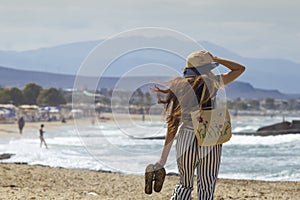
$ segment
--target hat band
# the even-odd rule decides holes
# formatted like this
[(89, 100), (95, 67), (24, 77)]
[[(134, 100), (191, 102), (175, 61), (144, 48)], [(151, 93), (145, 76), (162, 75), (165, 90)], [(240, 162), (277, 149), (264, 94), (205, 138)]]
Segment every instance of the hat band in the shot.
[(207, 64), (202, 66), (190, 67), (186, 67), (183, 75), (185, 76), (183, 77), (192, 77), (207, 73), (213, 69), (218, 66), (218, 63), (209, 63)]
[(192, 68), (186, 68), (183, 75), (184, 75), (185, 78), (189, 77), (193, 77), (196, 76), (201, 75), (199, 71), (194, 67)]

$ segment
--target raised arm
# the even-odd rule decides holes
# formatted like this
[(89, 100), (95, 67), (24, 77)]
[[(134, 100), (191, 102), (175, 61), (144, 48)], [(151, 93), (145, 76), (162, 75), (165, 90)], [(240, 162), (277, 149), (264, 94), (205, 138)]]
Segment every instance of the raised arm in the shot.
[(211, 55), (214, 62), (220, 63), (221, 64), (230, 69), (231, 71), (227, 73), (221, 75), (222, 80), (224, 84), (225, 85), (233, 81), (237, 78), (245, 71), (245, 67), (241, 64), (234, 61), (223, 58), (218, 57)]

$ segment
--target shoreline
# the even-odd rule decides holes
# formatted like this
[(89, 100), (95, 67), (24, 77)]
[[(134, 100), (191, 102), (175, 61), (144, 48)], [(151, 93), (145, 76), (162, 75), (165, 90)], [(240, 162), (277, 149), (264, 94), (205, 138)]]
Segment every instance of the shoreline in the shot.
[[(25, 122), (25, 125), (23, 129), (23, 133), (20, 135), (17, 122), (11, 123), (6, 123), (0, 124), (0, 138), (7, 137), (17, 137), (37, 135), (37, 133), (40, 127), (40, 123), (45, 125), (45, 130), (51, 130), (59, 128), (65, 126), (75, 127), (77, 126), (91, 124), (94, 119), (94, 127), (103, 124), (110, 124), (108, 125), (116, 124), (114, 125), (123, 124), (134, 124), (143, 122), (142, 115), (136, 114), (121, 114), (103, 113), (102, 115), (103, 119), (98, 119), (90, 117), (81, 118), (75, 119), (67, 119), (66, 123), (62, 123), (61, 121), (55, 121), (49, 122), (45, 121), (33, 122)], [(145, 122), (150, 122), (154, 121), (163, 123), (163, 119), (161, 115), (145, 115)]]
[[(19, 133), (18, 126), (17, 122), (0, 124), (0, 138), (7, 137), (11, 137), (36, 136), (41, 123), (45, 125), (45, 130), (51, 130), (59, 128), (65, 126), (74, 127), (84, 125), (93, 124), (94, 121), (94, 126), (101, 126), (101, 124), (117, 125), (130, 124), (134, 125), (145, 122), (156, 122), (164, 124), (164, 119), (162, 115), (145, 115), (144, 122), (141, 114), (122, 114), (104, 113), (100, 116), (104, 117), (102, 119), (98, 119), (90, 117), (81, 118), (77, 119), (67, 119), (66, 123), (62, 123), (61, 121), (56, 121), (48, 122), (44, 121), (36, 122), (26, 122), (22, 134)], [(268, 116), (232, 116), (232, 121), (246, 120), (253, 118), (257, 119), (264, 118), (268, 118)]]
[[(149, 195), (144, 194), (144, 177), (141, 175), (135, 175), (109, 171), (82, 169), (72, 169), (39, 165), (29, 165), (25, 163), (8, 163), (3, 160), (0, 163), (0, 188), (1, 198), (6, 199), (125, 199), (169, 199), (178, 180), (178, 176), (173, 174), (167, 176), (162, 192)], [(274, 181), (258, 180), (226, 179), (220, 178), (217, 183), (215, 197), (217, 199), (300, 199), (300, 194), (297, 189), (300, 188), (300, 181)], [(65, 124), (58, 121), (54, 122), (26, 122), (24, 132), (21, 136), (18, 132), (17, 124), (0, 124), (0, 138), (3, 142), (8, 139), (15, 138), (37, 137), (40, 124), (44, 123), (46, 132), (68, 127), (73, 128), (77, 125), (81, 124), (86, 125), (91, 124), (92, 118), (82, 118), (75, 121), (70, 119)], [(129, 120), (127, 114), (119, 114), (117, 119), (119, 123), (142, 123), (141, 115), (130, 116)], [(95, 123), (95, 127), (104, 123), (109, 125), (115, 123), (112, 115), (108, 115), (104, 112), (102, 116), (110, 117), (110, 120), (104, 121), (100, 120)], [(161, 116), (157, 116), (154, 121), (163, 123)], [(196, 198), (196, 181), (194, 184), (193, 198)], [(247, 119), (239, 116), (233, 120)], [(145, 121), (150, 122), (149, 117)]]
[[(124, 197), (131, 199), (169, 199), (178, 180), (178, 176), (166, 176), (162, 192), (149, 195), (144, 194), (144, 176), (115, 173), (101, 172), (86, 170), (57, 168), (35, 165), (0, 163), (0, 171), (1, 175), (0, 188), (0, 192), (3, 199), (42, 199), (46, 198), (65, 199), (124, 199)], [(300, 199), (300, 194), (298, 190), (300, 186), (300, 181), (268, 181), (248, 180), (226, 179), (218, 179), (215, 194), (215, 199)], [(196, 189), (194, 189), (192, 193), (193, 197), (196, 198)], [(196, 188), (196, 182), (194, 184)]]

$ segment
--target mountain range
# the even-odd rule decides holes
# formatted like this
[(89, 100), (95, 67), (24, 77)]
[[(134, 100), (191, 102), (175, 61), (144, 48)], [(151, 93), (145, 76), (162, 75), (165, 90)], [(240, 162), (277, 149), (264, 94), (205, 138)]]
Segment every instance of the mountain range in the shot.
[[(70, 87), (75, 75), (79, 73), (85, 76), (90, 76), (99, 77), (99, 70), (102, 66), (98, 62), (90, 72), (85, 74), (82, 68), (84, 61), (91, 51), (105, 42), (102, 39), (97, 41), (87, 41), (61, 45), (57, 46), (24, 51), (0, 51), (0, 60), (1, 72), (1, 85), (11, 85), (22, 86), (26, 80), (30, 76), (38, 81), (43, 82), (43, 86), (66, 87)], [(246, 66), (246, 71), (238, 80), (238, 81), (250, 84), (244, 87), (245, 91), (240, 91), (246, 93), (246, 91), (256, 90), (256, 96), (263, 96), (265, 92), (271, 90), (275, 96), (284, 93), (294, 94), (297, 96), (300, 92), (297, 82), (299, 80), (300, 64), (282, 58), (274, 59), (252, 58), (243, 57), (236, 53), (218, 45), (205, 41), (200, 41), (199, 44), (217, 56), (224, 57), (238, 61)], [(185, 64), (185, 60), (161, 51), (144, 50), (135, 52), (114, 60), (109, 69), (105, 71), (104, 77), (118, 77), (134, 68), (129, 68), (126, 66), (140, 66), (149, 63), (158, 63), (168, 66), (172, 66), (176, 71), (180, 72)], [(135, 43), (139, 44), (143, 39), (150, 43), (161, 43), (161, 41), (171, 46), (186, 46), (185, 42), (175, 38), (165, 37), (143, 38), (140, 36), (131, 36), (124, 38), (119, 38), (111, 44), (107, 50), (102, 52), (101, 56), (105, 57), (108, 53), (118, 49), (120, 45), (129, 46)], [(17, 78), (13, 73), (17, 70), (24, 70), (23, 75), (26, 74), (26, 78), (22, 78), (22, 72)], [(47, 83), (45, 76), (50, 76), (49, 80), (54, 80)], [(219, 71), (226, 71), (226, 69), (221, 67)], [(258, 92), (255, 88), (264, 88)], [(16, 82), (15, 77), (20, 80)], [(163, 76), (164, 74), (157, 73)], [(13, 71), (8, 72), (9, 69)]]
[[(95, 88), (95, 83), (97, 83), (97, 88), (107, 88), (111, 89), (116, 88), (124, 88), (124, 87), (136, 89), (137, 83), (161, 83), (168, 79), (165, 77), (126, 77), (121, 80), (121, 86), (117, 86), (120, 85), (120, 78), (116, 77), (102, 77), (99, 79), (95, 77), (77, 77), (74, 75), (57, 74), (53, 73), (32, 71), (12, 69), (10, 68), (0, 67), (0, 86), (17, 87), (21, 89), (29, 82), (33, 82), (45, 88), (53, 87), (57, 88), (68, 89), (78, 88), (78, 85), (75, 85), (75, 81), (79, 79), (83, 83), (80, 85), (86, 88)], [(255, 99), (262, 99), (266, 98), (283, 99), (300, 98), (300, 94), (286, 94), (282, 93), (277, 90), (268, 90), (255, 88), (249, 83), (236, 81), (226, 86), (226, 94), (227, 98), (232, 99), (240, 98)], [(144, 90), (148, 90), (148, 87), (144, 87), (143, 86)]]

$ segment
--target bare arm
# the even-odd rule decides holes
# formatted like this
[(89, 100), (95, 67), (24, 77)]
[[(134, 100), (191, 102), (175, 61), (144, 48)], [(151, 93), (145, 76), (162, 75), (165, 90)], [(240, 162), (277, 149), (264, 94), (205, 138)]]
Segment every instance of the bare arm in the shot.
[(241, 64), (234, 61), (223, 58), (215, 57), (217, 56), (212, 56), (213, 61), (221, 64), (225, 66), (231, 70), (230, 72), (226, 73), (221, 75), (222, 80), (224, 84), (225, 85), (233, 81), (237, 78), (245, 71), (245, 67)]
[(174, 127), (172, 128), (168, 127), (168, 131), (167, 131), (164, 145), (161, 155), (160, 159), (155, 163), (157, 163), (161, 166), (163, 166), (165, 165), (171, 148), (178, 129), (178, 127), (177, 125), (174, 129)]

